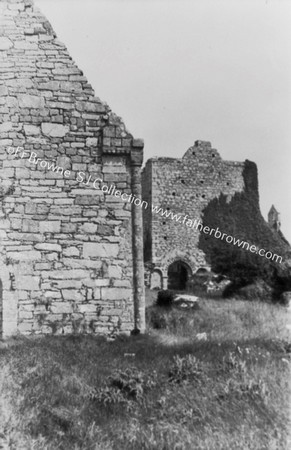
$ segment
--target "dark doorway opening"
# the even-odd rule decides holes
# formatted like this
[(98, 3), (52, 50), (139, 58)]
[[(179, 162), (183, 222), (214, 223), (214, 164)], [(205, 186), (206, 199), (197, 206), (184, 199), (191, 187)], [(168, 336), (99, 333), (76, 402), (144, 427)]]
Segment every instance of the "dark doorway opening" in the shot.
[(190, 269), (186, 264), (181, 261), (176, 261), (170, 265), (168, 269), (168, 287), (169, 289), (178, 290), (185, 290), (187, 286), (187, 281), (188, 283)]

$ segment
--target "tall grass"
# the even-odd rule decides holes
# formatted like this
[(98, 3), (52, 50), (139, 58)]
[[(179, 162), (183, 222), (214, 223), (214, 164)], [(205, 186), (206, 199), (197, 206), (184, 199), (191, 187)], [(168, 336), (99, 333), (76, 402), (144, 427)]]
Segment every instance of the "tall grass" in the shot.
[[(198, 311), (165, 310), (152, 306), (148, 308), (148, 333), (133, 337), (120, 337), (110, 343), (103, 337), (85, 336), (48, 336), (41, 338), (18, 338), (0, 343), (0, 444), (9, 449), (22, 450), (40, 449), (51, 450), (65, 449), (126, 450), (194, 450), (247, 450), (288, 450), (288, 418), (290, 402), (290, 343), (286, 329), (286, 309), (278, 306), (240, 301), (202, 300)], [(206, 333), (206, 340), (197, 340), (198, 333)], [(161, 327), (154, 329), (159, 319)]]

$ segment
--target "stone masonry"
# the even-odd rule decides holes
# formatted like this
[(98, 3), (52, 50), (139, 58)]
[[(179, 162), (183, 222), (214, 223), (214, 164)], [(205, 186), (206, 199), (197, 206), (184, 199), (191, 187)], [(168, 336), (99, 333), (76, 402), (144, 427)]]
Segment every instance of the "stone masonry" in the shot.
[[(244, 162), (224, 161), (216, 150), (212, 148), (210, 142), (196, 141), (194, 145), (188, 149), (182, 158), (169, 158), (161, 157), (148, 160), (142, 173), (142, 183), (143, 199), (148, 202), (149, 207), (143, 209), (144, 229), (144, 251), (145, 261), (151, 273), (151, 287), (160, 287), (167, 288), (169, 267), (179, 262), (186, 268), (188, 280), (198, 269), (207, 270), (211, 268), (205, 252), (213, 237), (203, 237), (207, 245), (201, 245), (201, 230), (189, 226), (158, 213), (152, 212), (152, 207), (161, 207), (166, 214), (187, 215), (191, 220), (204, 225), (211, 225), (203, 222), (207, 211), (207, 219), (211, 218), (213, 228), (219, 226), (224, 231), (228, 231), (232, 236), (242, 238), (248, 241), (262, 246), (261, 248), (277, 250), (281, 256), (290, 248), (288, 242), (271, 230), (260, 214), (257, 174), (256, 164), (248, 161)], [(209, 215), (209, 207), (214, 201), (218, 202), (218, 210)], [(221, 215), (224, 222), (221, 226)]]
[[(112, 113), (107, 105), (99, 100), (82, 72), (73, 61), (64, 45), (60, 42), (46, 19), (30, 0), (0, 0), (0, 242), (1, 246), (0, 257), (1, 296), (0, 305), (0, 334), (6, 336), (18, 332), (27, 334), (85, 332), (105, 333), (129, 332), (135, 328), (144, 329), (144, 289), (142, 223), (142, 212), (140, 207), (121, 198), (122, 194), (141, 196), (140, 170), (143, 158), (143, 141), (134, 139), (127, 131), (121, 119)], [(120, 194), (114, 195), (107, 191), (113, 185)]]

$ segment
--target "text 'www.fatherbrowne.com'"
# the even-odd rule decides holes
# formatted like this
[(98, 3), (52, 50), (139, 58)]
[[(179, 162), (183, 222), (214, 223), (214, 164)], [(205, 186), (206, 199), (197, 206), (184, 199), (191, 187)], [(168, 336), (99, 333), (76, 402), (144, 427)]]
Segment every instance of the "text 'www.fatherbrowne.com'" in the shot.
[[(282, 263), (282, 256), (276, 254), (251, 244), (246, 241), (238, 239), (219, 230), (219, 228), (214, 229), (204, 225), (200, 220), (190, 218), (187, 214), (183, 215), (175, 214), (168, 209), (165, 210), (160, 207), (152, 205), (152, 212), (161, 216), (183, 224), (189, 228), (194, 229), (221, 240), (259, 255), (273, 261)], [(145, 209), (149, 206), (147, 202), (133, 195), (118, 190), (115, 185), (111, 184), (109, 188), (102, 178), (96, 178), (92, 179), (91, 174), (87, 180), (85, 172), (77, 172), (75, 175), (75, 180), (82, 185), (90, 186), (97, 190), (101, 190), (105, 194), (121, 198), (122, 201), (133, 204)], [(18, 157), (25, 160), (29, 163), (42, 169), (52, 171), (61, 175), (65, 178), (71, 178), (73, 174), (70, 170), (58, 165), (52, 161), (39, 158), (35, 152), (29, 152), (20, 147), (14, 148), (9, 146), (7, 153), (14, 157)]]
[(218, 228), (210, 228), (209, 226), (205, 226), (201, 221), (196, 219), (194, 220), (190, 218), (187, 214), (185, 215), (174, 214), (171, 210), (165, 210), (161, 208), (156, 206), (152, 206), (152, 212), (158, 214), (162, 216), (183, 224), (188, 227), (199, 231), (210, 236), (214, 236), (216, 238), (238, 247), (259, 255), (266, 258), (266, 259), (281, 263), (282, 263), (282, 256), (278, 255), (266, 250), (253, 245), (248, 242), (234, 237), (223, 232)]

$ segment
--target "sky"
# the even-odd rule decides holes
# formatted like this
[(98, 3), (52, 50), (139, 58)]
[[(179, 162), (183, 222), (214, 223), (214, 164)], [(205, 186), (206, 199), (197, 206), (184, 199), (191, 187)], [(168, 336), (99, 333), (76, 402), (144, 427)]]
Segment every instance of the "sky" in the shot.
[(48, 18), (61, 41), (65, 43), (71, 55), (94, 88), (97, 96), (106, 101), (114, 112), (122, 117), (128, 129), (135, 138), (143, 138), (145, 142), (144, 160), (154, 156), (182, 157), (186, 150), (197, 140), (210, 141), (219, 152), (223, 159), (241, 161), (248, 159), (255, 162), (258, 167), (261, 210), (265, 219), (272, 203), (281, 214), (282, 231), (291, 243), (291, 44), (291, 0), (34, 0), (36, 4)]

